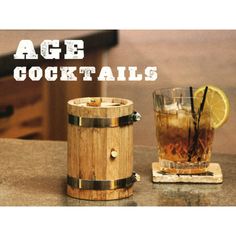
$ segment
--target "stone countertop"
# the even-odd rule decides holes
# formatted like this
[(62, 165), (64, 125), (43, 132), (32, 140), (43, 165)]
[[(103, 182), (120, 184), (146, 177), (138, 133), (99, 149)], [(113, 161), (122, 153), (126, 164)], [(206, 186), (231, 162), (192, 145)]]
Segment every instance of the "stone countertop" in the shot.
[(3, 206), (236, 206), (236, 156), (225, 154), (213, 154), (212, 162), (217, 162), (221, 165), (224, 177), (224, 184), (153, 184), (151, 180), (151, 166), (152, 162), (156, 161), (156, 152), (154, 148), (142, 147), (141, 146), (135, 147), (134, 158), (134, 170), (141, 175), (141, 182), (135, 183), (134, 188), (134, 195), (127, 199), (108, 201), (89, 201), (74, 199), (66, 195), (67, 155), (66, 142), (44, 141), (18, 140), (14, 139), (0, 139), (0, 205)]

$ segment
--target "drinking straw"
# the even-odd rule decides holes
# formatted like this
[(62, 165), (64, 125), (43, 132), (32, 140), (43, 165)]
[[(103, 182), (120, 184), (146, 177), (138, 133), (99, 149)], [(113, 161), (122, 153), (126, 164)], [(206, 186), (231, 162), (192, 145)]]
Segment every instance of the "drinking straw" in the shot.
[(193, 94), (193, 90), (192, 86), (189, 87), (190, 91), (190, 95), (191, 107), (191, 111), (193, 119), (194, 127), (195, 133), (197, 128), (196, 124), (197, 126), (196, 120), (196, 116), (194, 106)]
[(191, 105), (191, 110), (193, 116), (195, 114), (194, 107), (193, 94), (193, 90), (192, 86), (189, 87), (190, 91), (190, 95)]
[[(194, 106), (193, 93), (193, 89), (191, 85), (189, 88), (190, 92), (190, 96), (191, 108), (191, 112), (193, 120), (194, 127), (193, 144), (189, 147), (188, 154), (188, 161), (190, 162), (191, 160), (195, 145), (195, 137), (197, 134), (197, 126), (195, 113)], [(188, 144), (190, 145), (191, 129), (189, 126), (188, 135)]]
[(199, 112), (200, 114), (203, 110), (204, 106), (207, 93), (208, 89), (208, 86), (206, 86), (204, 90), (203, 98), (202, 101), (200, 105)]
[(203, 98), (201, 103), (200, 106), (198, 113), (198, 122), (197, 120), (198, 125), (198, 129), (199, 129), (199, 125), (202, 111), (203, 111), (205, 102), (208, 89), (208, 86), (206, 86), (204, 90)]
[[(196, 154), (197, 147), (198, 143), (199, 129), (200, 120), (202, 111), (203, 111), (205, 102), (208, 89), (208, 86), (206, 86), (204, 90), (203, 98), (199, 108), (198, 111), (197, 122), (196, 119), (196, 115), (194, 109), (193, 92), (193, 90), (191, 86), (190, 89), (190, 94), (191, 106), (191, 110), (193, 118), (194, 128), (195, 133), (194, 133), (192, 146), (189, 148), (188, 153), (188, 161), (191, 161), (193, 154)], [(189, 139), (190, 137), (190, 133), (189, 134)], [(190, 130), (188, 131), (190, 132)]]

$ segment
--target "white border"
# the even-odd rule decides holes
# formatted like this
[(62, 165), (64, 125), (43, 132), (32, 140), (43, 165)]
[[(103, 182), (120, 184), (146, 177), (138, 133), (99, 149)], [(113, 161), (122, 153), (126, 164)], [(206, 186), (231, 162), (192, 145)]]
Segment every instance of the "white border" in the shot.
[(19, 1), (8, 0), (1, 2), (0, 25), (0, 29), (232, 29), (236, 28), (235, 0), (214, 1), (200, 0), (196, 1), (190, 0), (146, 0), (138, 1), (128, 0), (124, 1), (94, 0), (69, 0), (63, 1), (49, 0), (33, 1), (23, 0)]
[[(0, 29), (124, 29), (236, 29), (235, 1), (208, 1), (204, 0), (192, 1), (188, 0), (162, 1), (153, 0), (137, 1), (106, 1), (102, 0), (96, 1), (86, 0), (80, 1), (76, 0), (58, 1), (28, 1), (24, 0), (18, 1), (7, 0), (1, 2), (0, 23)], [(71, 208), (39, 208), (35, 207), (27, 208), (23, 207), (17, 208), (0, 208), (0, 235), (22, 235), (26, 236), (49, 235), (120, 235), (171, 235), (176, 236), (193, 235), (232, 235), (235, 231), (234, 227), (235, 221), (235, 208), (224, 208), (220, 207), (214, 208), (176, 208), (156, 207), (150, 208), (144, 207), (140, 208), (79, 208), (75, 207)]]
[(214, 208), (210, 207), (141, 207), (137, 208), (133, 207), (80, 207), (20, 207), (16, 208), (13, 207), (9, 208), (1, 208), (0, 221), (1, 222), (0, 233), (5, 236), (12, 235), (22, 235), (27, 236), (66, 235), (70, 236), (75, 235), (100, 235), (104, 236), (109, 235), (115, 236), (138, 235), (161, 235), (182, 236), (189, 235), (193, 236), (206, 235), (233, 235), (235, 230), (235, 208), (223, 207)]

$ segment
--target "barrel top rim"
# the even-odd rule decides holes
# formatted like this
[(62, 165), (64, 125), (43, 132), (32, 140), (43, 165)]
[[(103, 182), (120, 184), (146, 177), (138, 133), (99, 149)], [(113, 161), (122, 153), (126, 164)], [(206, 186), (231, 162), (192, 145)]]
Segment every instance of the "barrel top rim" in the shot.
[(68, 105), (72, 106), (81, 107), (77, 105), (83, 103), (90, 101), (88, 100), (92, 98), (98, 99), (96, 98), (101, 98), (103, 102), (104, 101), (117, 103), (113, 101), (116, 100), (117, 100), (117, 102), (125, 103), (120, 105), (114, 106), (103, 106), (105, 107), (97, 106), (83, 106), (84, 108), (89, 109), (106, 109), (117, 108), (126, 107), (132, 105), (133, 105), (133, 101), (130, 100), (125, 98), (111, 97), (78, 97), (80, 98), (75, 98), (68, 101)]

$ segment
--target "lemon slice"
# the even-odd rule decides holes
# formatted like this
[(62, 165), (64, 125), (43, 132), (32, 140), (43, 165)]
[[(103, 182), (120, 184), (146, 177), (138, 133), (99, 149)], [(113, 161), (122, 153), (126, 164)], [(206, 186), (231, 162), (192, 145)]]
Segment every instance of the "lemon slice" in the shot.
[[(208, 89), (204, 106), (204, 110), (206, 110), (211, 111), (211, 115), (212, 123), (213, 128), (218, 128), (222, 126), (227, 120), (229, 116), (230, 107), (228, 98), (227, 97), (225, 93), (220, 89), (216, 87), (212, 86), (208, 86)], [(199, 88), (194, 92), (194, 96), (198, 98), (202, 98), (204, 93), (205, 87), (205, 86)], [(198, 102), (202, 99), (197, 99)]]

